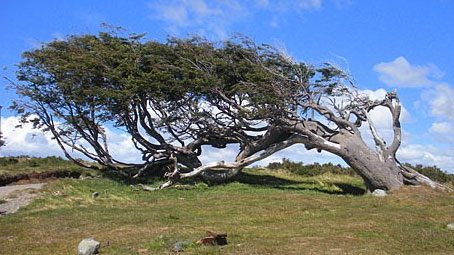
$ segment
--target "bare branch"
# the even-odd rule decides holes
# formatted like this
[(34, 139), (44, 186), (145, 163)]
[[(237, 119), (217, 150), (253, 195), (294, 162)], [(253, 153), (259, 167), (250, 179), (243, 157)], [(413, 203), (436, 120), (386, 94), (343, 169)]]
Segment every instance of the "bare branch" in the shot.
[(260, 154), (250, 156), (231, 163), (226, 163), (223, 161), (215, 163), (211, 163), (197, 168), (187, 173), (180, 173), (177, 168), (173, 173), (169, 175), (170, 180), (163, 184), (158, 188), (162, 189), (171, 186), (174, 182), (180, 179), (195, 177), (208, 170), (230, 170), (234, 171), (245, 167), (269, 156), (276, 152), (286, 148), (297, 143), (300, 143), (306, 140), (304, 138), (298, 135), (294, 135), (288, 139), (279, 143), (273, 145), (264, 150)]

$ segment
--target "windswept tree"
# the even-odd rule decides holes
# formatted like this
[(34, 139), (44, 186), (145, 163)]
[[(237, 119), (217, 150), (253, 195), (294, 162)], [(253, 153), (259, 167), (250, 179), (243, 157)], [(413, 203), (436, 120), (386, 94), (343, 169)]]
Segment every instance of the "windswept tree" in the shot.
[[(51, 132), (67, 157), (80, 165), (91, 168), (101, 166), (117, 169), (139, 171), (161, 168), (173, 163), (176, 159), (191, 166), (200, 164), (194, 153), (172, 143), (180, 137), (172, 131), (178, 127), (172, 125), (173, 109), (185, 101), (184, 83), (180, 81), (179, 69), (173, 69), (168, 63), (176, 56), (168, 46), (153, 42), (139, 43), (140, 35), (132, 35), (127, 38), (116, 37), (102, 32), (99, 36), (86, 35), (69, 37), (66, 41), (55, 41), (38, 50), (23, 53), (24, 60), (19, 66), (17, 77), (21, 84), (16, 84), (17, 93), (25, 97), (13, 103), (12, 108), (23, 114), (23, 121), (32, 122), (35, 126)], [(116, 127), (130, 134), (137, 151), (142, 154), (142, 163), (126, 162), (113, 158), (109, 150), (105, 126)], [(98, 164), (90, 164), (74, 158), (70, 152), (77, 152)]]
[[(357, 89), (348, 74), (330, 64), (317, 67), (297, 62), (269, 45), (257, 45), (248, 39), (240, 37), (218, 44), (195, 38), (182, 40), (173, 38), (164, 43), (143, 40), (143, 35), (118, 36), (114, 34), (103, 33), (96, 35), (71, 36), (67, 40), (51, 42), (39, 49), (23, 53), (24, 60), (19, 66), (17, 92), (24, 97), (12, 105), (27, 120), (51, 132), (67, 157), (86, 167), (96, 166), (74, 159), (69, 151), (77, 151), (101, 165), (137, 176), (145, 172), (166, 171), (167, 182), (160, 187), (168, 187), (182, 178), (201, 176), (206, 179), (224, 181), (236, 175), (242, 168), (294, 144), (304, 144), (306, 148), (326, 151), (339, 156), (363, 178), (369, 190), (379, 189), (394, 190), (405, 184), (425, 183), (435, 187), (440, 185), (400, 163), (395, 156), (401, 142), (400, 112), (401, 106), (396, 92), (389, 93), (381, 100), (371, 100)], [(129, 134), (143, 162), (126, 162), (113, 158), (109, 150), (106, 127), (116, 127)], [(204, 145), (223, 149), (229, 144), (237, 144), (240, 151), (233, 162), (219, 162), (203, 165), (199, 159)], [(379, 135), (368, 114), (377, 107), (384, 107), (391, 113), (394, 135), (391, 143), (387, 144)], [(363, 139), (361, 125), (368, 125), (376, 147), (371, 149)]]

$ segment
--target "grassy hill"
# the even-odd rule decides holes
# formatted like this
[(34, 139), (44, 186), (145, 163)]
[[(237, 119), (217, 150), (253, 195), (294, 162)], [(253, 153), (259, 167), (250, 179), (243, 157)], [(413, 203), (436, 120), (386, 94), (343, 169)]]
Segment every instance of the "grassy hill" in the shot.
[(95, 171), (82, 168), (71, 162), (62, 158), (53, 156), (44, 158), (40, 158), (25, 156), (20, 156), (18, 157), (0, 157), (0, 186), (19, 181), (38, 181), (42, 179), (68, 177), (77, 177), (81, 175), (93, 175), (97, 173)]
[(86, 171), (84, 169), (67, 160), (61, 158), (52, 156), (44, 158), (40, 158), (25, 156), (20, 156), (18, 157), (0, 157), (0, 176), (11, 176), (29, 173), (39, 173), (57, 171), (61, 170), (76, 171)]
[[(27, 207), (20, 210), (17, 214), (0, 217), (0, 254), (74, 254), (79, 240), (91, 236), (102, 242), (101, 254), (175, 254), (171, 250), (176, 242), (183, 242), (185, 247), (183, 254), (406, 254), (454, 254), (454, 232), (446, 228), (447, 223), (454, 222), (454, 195), (438, 192), (422, 187), (409, 187), (383, 198), (364, 195), (364, 188), (361, 180), (355, 176), (326, 173), (316, 176), (302, 176), (288, 171), (249, 169), (233, 182), (223, 185), (211, 186), (201, 183), (192, 183), (160, 191), (146, 192), (122, 183), (107, 179), (90, 179), (84, 180), (64, 179), (49, 183), (40, 197)], [(207, 230), (227, 233), (229, 244), (225, 246), (199, 246), (193, 243), (204, 236)], [(96, 191), (100, 196), (93, 200), (90, 195)]]

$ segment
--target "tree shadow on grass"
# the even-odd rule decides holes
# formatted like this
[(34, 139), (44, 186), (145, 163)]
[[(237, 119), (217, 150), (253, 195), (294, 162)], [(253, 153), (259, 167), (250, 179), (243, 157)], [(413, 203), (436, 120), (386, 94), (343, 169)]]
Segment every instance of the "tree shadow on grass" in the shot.
[[(327, 184), (336, 186), (339, 189), (332, 189), (324, 188), (316, 183), (315, 181), (297, 181), (271, 175), (265, 173), (255, 174), (244, 172), (240, 172), (237, 176), (232, 179), (231, 182), (237, 182), (258, 187), (272, 188), (282, 190), (305, 191), (314, 191), (328, 194), (341, 195), (350, 195), (359, 196), (366, 193), (365, 189), (353, 185), (349, 183), (335, 182), (325, 182)], [(104, 171), (100, 173), (102, 177), (110, 179), (125, 185), (150, 184), (158, 183), (163, 180), (157, 176), (146, 176), (135, 179), (125, 173), (120, 173), (117, 171)], [(198, 180), (182, 180), (181, 184), (192, 184)], [(211, 185), (217, 185), (217, 183), (211, 183)]]
[(331, 183), (341, 189), (343, 194), (348, 194), (356, 196), (360, 196), (366, 194), (366, 189), (352, 185), (348, 183), (347, 183), (333, 182), (335, 183)]
[(104, 178), (112, 180), (124, 185), (128, 185), (147, 184), (151, 184), (157, 182), (158, 182), (162, 179), (158, 176), (145, 176), (136, 178), (132, 178), (132, 174), (131, 174), (127, 172), (123, 172), (112, 170), (105, 170), (100, 172), (101, 177)]
[[(274, 176), (270, 175), (262, 174), (258, 175), (245, 172), (241, 172), (232, 180), (241, 183), (256, 186), (258, 186), (283, 190), (306, 191), (315, 191), (328, 194), (343, 195), (351, 195), (358, 196), (362, 195), (366, 193), (365, 189), (349, 184), (350, 183), (333, 182), (327, 183), (335, 186), (340, 190), (334, 190), (324, 189), (321, 187), (314, 187), (314, 181), (296, 181)], [(308, 186), (310, 187), (304, 187), (304, 185)]]

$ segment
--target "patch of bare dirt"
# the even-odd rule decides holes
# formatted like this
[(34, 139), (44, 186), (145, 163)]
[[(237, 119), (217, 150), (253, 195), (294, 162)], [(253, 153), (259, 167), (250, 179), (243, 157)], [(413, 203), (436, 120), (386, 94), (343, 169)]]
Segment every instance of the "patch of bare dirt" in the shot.
[(53, 180), (60, 178), (79, 178), (81, 174), (80, 172), (71, 171), (67, 170), (58, 170), (60, 171), (39, 172), (35, 172), (19, 174), (8, 176), (0, 176), (0, 186), (2, 186), (14, 184), (14, 185), (19, 184), (30, 184), (47, 182)]
[(37, 195), (36, 191), (42, 189), (45, 183), (35, 183), (37, 184), (14, 185), (0, 187), (0, 200), (6, 201), (0, 204), (0, 216), (8, 214), (14, 213), (21, 207), (28, 205)]

